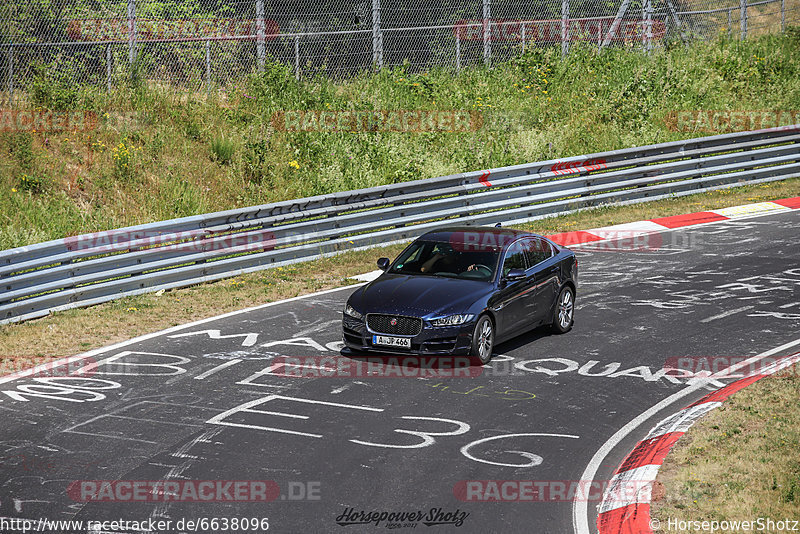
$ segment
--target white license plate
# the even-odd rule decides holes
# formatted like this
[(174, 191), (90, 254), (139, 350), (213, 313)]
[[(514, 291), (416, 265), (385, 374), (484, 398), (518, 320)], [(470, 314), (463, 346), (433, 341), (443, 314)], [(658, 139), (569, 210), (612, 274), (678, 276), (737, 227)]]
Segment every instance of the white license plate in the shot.
[(393, 346), (397, 347), (410, 348), (411, 346), (411, 339), (409, 338), (394, 337), (374, 335), (373, 338), (373, 344), (376, 345)]

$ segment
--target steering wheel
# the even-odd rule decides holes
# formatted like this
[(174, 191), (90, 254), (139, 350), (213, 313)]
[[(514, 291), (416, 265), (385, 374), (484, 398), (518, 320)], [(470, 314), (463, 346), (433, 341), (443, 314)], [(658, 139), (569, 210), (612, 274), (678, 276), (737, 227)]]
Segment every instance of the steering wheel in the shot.
[(488, 277), (489, 276), (490, 276), (492, 272), (491, 268), (483, 264), (474, 264), (475, 270), (480, 269), (486, 270), (485, 271)]

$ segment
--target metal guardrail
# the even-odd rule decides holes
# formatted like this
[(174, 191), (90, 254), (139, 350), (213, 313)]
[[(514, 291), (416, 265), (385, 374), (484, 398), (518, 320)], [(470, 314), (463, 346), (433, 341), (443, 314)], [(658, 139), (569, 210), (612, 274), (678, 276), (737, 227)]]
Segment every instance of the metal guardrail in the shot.
[(54, 311), (97, 304), (125, 296), (191, 285), (357, 249), (409, 240), (431, 229), (453, 224), (480, 225), (519, 223), (609, 203), (642, 202), (741, 185), (762, 183), (800, 176), (800, 125), (714, 136), (446, 176), (182, 218), (72, 237), (0, 251), (0, 325), (44, 316)]

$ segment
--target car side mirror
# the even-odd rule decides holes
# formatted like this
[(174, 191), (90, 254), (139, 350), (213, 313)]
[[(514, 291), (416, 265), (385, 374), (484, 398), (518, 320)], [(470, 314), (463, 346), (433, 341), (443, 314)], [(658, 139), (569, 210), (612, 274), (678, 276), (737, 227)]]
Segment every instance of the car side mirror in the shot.
[(504, 277), (504, 281), (514, 281), (522, 279), (526, 277), (525, 270), (518, 268), (511, 268), (508, 272)]
[(390, 261), (389, 258), (388, 258), (382, 257), (384, 258), (379, 258), (377, 261), (377, 266), (383, 271), (387, 271), (390, 265)]

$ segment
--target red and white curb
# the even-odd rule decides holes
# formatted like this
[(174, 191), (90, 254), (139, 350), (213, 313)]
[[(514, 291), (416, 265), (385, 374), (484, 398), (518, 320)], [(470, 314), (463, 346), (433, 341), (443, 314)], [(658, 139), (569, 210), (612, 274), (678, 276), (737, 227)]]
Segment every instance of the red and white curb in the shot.
[(773, 201), (756, 203), (682, 215), (665, 217), (586, 230), (561, 233), (545, 236), (561, 246), (572, 246), (612, 239), (627, 238), (634, 238), (662, 231), (734, 219), (764, 215), (800, 209), (800, 196)]
[[(758, 373), (731, 383), (705, 396), (701, 399), (659, 422), (643, 440), (639, 442), (618, 467), (611, 479), (598, 510), (597, 527), (600, 534), (652, 534), (650, 508), (652, 488), (660, 467), (668, 453), (674, 445), (698, 419), (718, 406), (731, 395), (762, 378), (769, 376), (800, 361), (800, 353), (796, 353), (778, 359)], [(714, 378), (711, 376), (701, 380)]]

